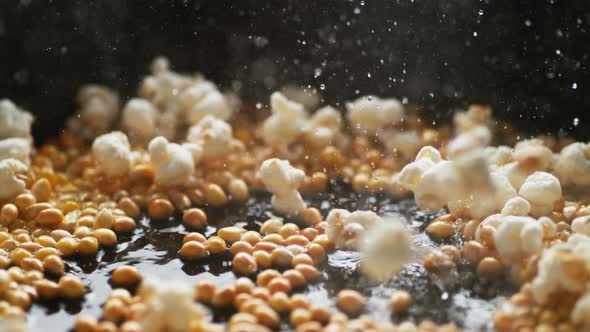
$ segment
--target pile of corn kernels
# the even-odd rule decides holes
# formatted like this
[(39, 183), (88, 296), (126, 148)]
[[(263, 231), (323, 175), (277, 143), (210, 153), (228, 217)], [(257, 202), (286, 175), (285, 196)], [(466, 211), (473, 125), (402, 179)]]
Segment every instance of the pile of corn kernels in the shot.
[[(293, 89), (271, 94), (269, 110), (243, 105), (235, 94), (224, 94), (203, 76), (174, 73), (165, 58), (155, 59), (151, 73), (140, 84), (137, 96), (122, 105), (117, 94), (103, 86), (84, 86), (78, 96), (79, 110), (59, 136), (34, 147), (31, 134), (32, 116), (7, 99), (0, 102), (0, 331), (28, 331), (26, 311), (37, 300), (82, 301), (87, 290), (82, 280), (68, 273), (64, 260), (95, 256), (101, 248), (116, 247), (121, 236), (133, 232), (143, 214), (154, 220), (165, 220), (181, 214), (184, 226), (191, 231), (184, 238), (178, 256), (185, 261), (200, 261), (229, 251), (237, 282), (222, 286), (206, 281), (191, 285), (172, 284), (142, 274), (130, 265), (112, 270), (112, 289), (99, 317), (79, 316), (73, 327), (76, 332), (95, 331), (272, 331), (287, 323), (295, 331), (459, 331), (454, 324), (437, 325), (429, 321), (377, 324), (362, 314), (367, 300), (355, 290), (343, 289), (336, 295), (337, 310), (312, 303), (300, 290), (324, 277), (319, 268), (333, 249), (360, 251), (364, 257), (360, 264), (369, 279), (384, 280), (393, 279), (413, 255), (412, 236), (402, 221), (370, 212), (335, 209), (324, 217), (316, 207), (308, 207), (299, 192), (322, 192), (331, 178), (350, 183), (355, 191), (383, 192), (399, 198), (413, 192), (418, 207), (433, 213), (447, 209), (424, 230), (435, 241), (458, 237), (466, 240), (459, 246), (445, 245), (428, 252), (422, 264), (429, 273), (447, 275), (465, 261), (484, 279), (508, 274), (520, 290), (496, 309), (493, 326), (500, 331), (574, 331), (590, 326), (590, 206), (578, 194), (590, 185), (590, 145), (545, 137), (521, 140), (512, 147), (496, 143), (513, 144), (511, 129), (494, 121), (488, 108), (476, 105), (455, 114), (454, 125), (435, 128), (422, 121), (416, 111), (394, 99), (365, 96), (346, 104), (346, 113), (327, 105), (318, 109), (318, 96)], [(207, 239), (201, 232), (207, 225), (206, 206), (222, 208), (231, 202), (245, 202), (253, 189), (271, 192), (273, 210), (284, 218), (270, 218), (256, 232), (237, 226), (223, 227)], [(404, 313), (413, 305), (411, 295), (402, 290), (392, 292), (390, 306), (393, 315)], [(237, 312), (224, 324), (209, 322), (210, 309), (225, 309)]]

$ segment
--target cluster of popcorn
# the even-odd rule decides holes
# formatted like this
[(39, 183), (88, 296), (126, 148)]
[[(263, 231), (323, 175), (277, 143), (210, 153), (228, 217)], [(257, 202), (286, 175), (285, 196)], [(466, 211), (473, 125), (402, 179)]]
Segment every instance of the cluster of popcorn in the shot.
[(118, 117), (120, 101), (118, 95), (113, 91), (105, 87), (94, 85), (88, 85), (79, 90), (78, 97), (79, 111), (72, 117), (68, 121), (67, 125), (70, 130), (80, 133), (84, 138), (93, 139), (99, 135), (107, 133), (114, 125)]
[(5, 200), (10, 199), (25, 191), (25, 182), (18, 175), (29, 170), (30, 158), (33, 149), (32, 144), (31, 127), (34, 120), (33, 116), (26, 111), (19, 108), (9, 100), (0, 100), (0, 200)]
[(309, 116), (303, 104), (288, 99), (281, 92), (276, 92), (271, 95), (270, 102), (271, 110), (272, 114), (263, 123), (261, 129), (261, 134), (264, 141), (267, 145), (276, 147), (287, 146), (295, 142), (299, 139), (303, 139), (307, 143), (317, 147), (322, 147), (331, 144), (339, 144), (343, 138), (341, 131), (342, 123), (342, 118), (340, 112), (330, 106), (324, 107), (316, 111), (313, 115)]

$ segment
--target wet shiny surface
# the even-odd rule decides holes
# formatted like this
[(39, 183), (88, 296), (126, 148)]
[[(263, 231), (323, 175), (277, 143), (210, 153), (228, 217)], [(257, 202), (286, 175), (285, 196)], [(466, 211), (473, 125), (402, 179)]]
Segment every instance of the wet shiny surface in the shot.
[[(420, 211), (410, 199), (400, 201), (382, 194), (355, 194), (346, 184), (332, 183), (325, 193), (304, 195), (308, 205), (319, 208), (325, 217), (331, 208), (372, 210), (381, 215), (400, 214), (406, 218), (410, 227), (415, 230), (414, 243), (418, 249), (417, 259), (394, 279), (380, 284), (366, 279), (360, 272), (358, 265), (360, 258), (358, 253), (337, 250), (330, 253), (327, 262), (319, 267), (323, 274), (323, 281), (309, 286), (303, 290), (314, 304), (322, 304), (335, 307), (335, 294), (342, 288), (357, 289), (369, 298), (365, 312), (376, 321), (412, 319), (418, 321), (430, 319), (441, 323), (451, 321), (466, 328), (478, 330), (490, 329), (491, 314), (497, 300), (513, 291), (504, 279), (492, 282), (482, 280), (466, 266), (460, 266), (457, 272), (444, 278), (426, 273), (418, 262), (423, 254), (437, 245), (421, 232), (433, 217)], [(186, 263), (176, 257), (184, 235), (189, 231), (179, 222), (179, 218), (155, 222), (144, 217), (133, 235), (119, 239), (120, 244), (116, 248), (106, 251), (101, 250), (95, 259), (68, 261), (69, 270), (81, 278), (90, 290), (82, 303), (52, 303), (34, 304), (28, 315), (32, 331), (62, 331), (71, 328), (76, 315), (82, 313), (99, 317), (102, 305), (111, 289), (110, 274), (117, 266), (133, 265), (145, 276), (153, 276), (165, 280), (186, 282), (192, 285), (205, 278), (221, 286), (237, 279), (232, 271), (230, 254), (214, 256), (206, 261)], [(274, 215), (270, 206), (270, 194), (256, 193), (244, 204), (233, 204), (223, 209), (206, 209), (210, 224), (204, 232), (206, 236), (214, 234), (218, 228), (230, 225), (239, 225), (251, 230), (258, 230), (262, 222)], [(412, 294), (414, 304), (406, 316), (392, 317), (388, 308), (389, 298), (393, 289), (404, 289)], [(223, 321), (229, 313), (215, 312), (214, 320)], [(452, 239), (455, 243), (461, 239)]]

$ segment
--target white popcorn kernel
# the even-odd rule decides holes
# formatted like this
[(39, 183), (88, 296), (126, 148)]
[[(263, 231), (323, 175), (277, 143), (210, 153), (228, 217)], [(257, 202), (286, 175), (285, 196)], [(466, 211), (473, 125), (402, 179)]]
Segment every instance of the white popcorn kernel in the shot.
[(523, 259), (541, 251), (542, 249), (544, 233), (542, 225), (532, 218), (521, 216), (503, 216), (494, 236), (495, 244), (497, 250), (501, 258), (508, 261), (517, 261)]
[(320, 102), (320, 96), (316, 89), (309, 89), (290, 85), (281, 88), (281, 93), (288, 98), (288, 99), (303, 105), (306, 109), (311, 110), (316, 109)]
[(519, 195), (531, 203), (531, 215), (538, 217), (545, 215), (553, 211), (555, 203), (561, 198), (562, 194), (561, 186), (559, 180), (554, 176), (545, 172), (535, 172), (527, 178), (520, 188), (519, 191)]
[(529, 202), (525, 199), (521, 197), (514, 197), (509, 199), (506, 203), (502, 209), (501, 213), (504, 215), (525, 216), (530, 212), (530, 206)]
[(200, 81), (186, 88), (178, 97), (181, 107), (185, 110), (187, 123), (190, 125), (198, 124), (205, 116), (209, 115), (214, 116), (222, 120), (228, 120), (232, 114), (232, 110), (229, 104), (223, 95), (212, 82), (206, 81)]
[(28, 165), (30, 164), (31, 144), (30, 139), (20, 138), (9, 138), (5, 139), (0, 139), (0, 160), (12, 158), (20, 161)]
[(180, 124), (178, 120), (179, 116), (178, 111), (174, 108), (170, 108), (164, 112), (160, 113), (157, 119), (157, 126), (156, 135), (164, 137), (169, 140), (175, 140), (178, 132), (177, 128)]
[(488, 157), (491, 165), (502, 166), (509, 163), (513, 161), (512, 156), (512, 149), (507, 146), (498, 146), (496, 147), (486, 147), (484, 151)]
[(401, 131), (393, 129), (389, 129), (384, 131), (379, 136), (379, 140), (384, 144), (385, 149), (399, 155), (407, 160), (412, 158), (420, 149), (422, 147), (422, 143), (418, 134), (415, 130)]
[(583, 234), (589, 236), (590, 236), (590, 216), (582, 216), (574, 219), (571, 223), (571, 228), (574, 232)]
[(543, 227), (544, 239), (550, 239), (554, 238), (557, 234), (557, 226), (553, 220), (551, 218), (547, 217), (542, 217), (538, 219), (538, 221), (542, 226)]
[(457, 171), (452, 162), (448, 161), (441, 161), (425, 171), (422, 175), (414, 193), (417, 205), (426, 210), (432, 212), (436, 212), (443, 208), (448, 202), (461, 199), (467, 196), (462, 184), (462, 180), (460, 175)]
[(450, 159), (455, 159), (464, 154), (471, 151), (488, 146), (490, 144), (492, 136), (490, 130), (486, 127), (482, 126), (478, 126), (468, 131), (462, 133), (449, 142), (447, 149), (447, 153)]
[(290, 215), (298, 215), (306, 206), (301, 196), (297, 190), (305, 177), (305, 173), (301, 170), (295, 168), (290, 164), (288, 160), (281, 160), (276, 158), (272, 158), (264, 161), (261, 166), (259, 172), (260, 177), (267, 190), (273, 193), (272, 202), (273, 207), (278, 211)]
[(272, 114), (262, 123), (262, 137), (267, 145), (280, 146), (288, 145), (294, 142), (298, 137), (304, 133), (307, 123), (307, 114), (303, 105), (289, 100), (279, 92), (274, 92), (271, 96), (270, 101)]
[(462, 184), (466, 192), (490, 194), (494, 189), (491, 178), (487, 159), (483, 149), (476, 149), (465, 153), (452, 161), (462, 180)]
[(524, 167), (530, 171), (539, 171), (546, 170), (549, 166), (552, 160), (553, 154), (551, 150), (545, 146), (541, 140), (537, 139), (531, 139), (522, 141), (516, 144), (513, 151), (513, 159), (518, 162)]
[(442, 161), (442, 158), (440, 152), (435, 148), (430, 146), (426, 146), (422, 148), (421, 148), (419, 152), (417, 153), (415, 161), (416, 160), (425, 159), (429, 159), (435, 163)]
[(152, 103), (145, 99), (139, 98), (134, 98), (129, 100), (123, 110), (122, 117), (122, 126), (129, 136), (130, 138), (142, 141), (148, 140), (152, 138), (156, 135), (157, 123), (159, 112)]
[(306, 130), (306, 139), (308, 143), (318, 147), (322, 147), (331, 144), (335, 144), (342, 134), (341, 132), (342, 122), (342, 117), (339, 111), (330, 106), (325, 106), (314, 113), (309, 119)]
[(229, 152), (233, 135), (231, 126), (226, 122), (211, 115), (207, 115), (199, 121), (200, 122), (189, 129), (187, 136), (187, 141), (200, 146), (202, 150), (201, 155), (203, 159), (213, 159), (225, 155)]
[(573, 143), (563, 148), (559, 154), (557, 154), (553, 167), (553, 172), (559, 179), (562, 185), (571, 185), (586, 186), (590, 185), (590, 144), (579, 143)]
[(188, 86), (203, 79), (200, 78), (192, 78), (188, 76), (179, 74), (170, 70), (167, 59), (160, 57), (155, 59), (152, 65), (152, 75), (145, 78), (140, 85), (139, 94), (140, 97), (150, 100), (153, 104), (160, 108), (165, 109), (176, 102), (177, 97), (180, 92)]
[(0, 317), (0, 331), (7, 332), (29, 332), (30, 330), (25, 314), (2, 314)]
[(588, 254), (590, 251), (590, 238), (581, 234), (572, 234), (568, 239), (567, 243), (557, 244), (547, 249), (542, 254), (538, 266), (538, 273), (531, 283), (531, 288), (533, 296), (536, 302), (543, 304), (549, 299), (549, 295), (559, 291), (565, 291), (575, 293), (583, 292), (587, 286), (587, 281), (575, 273), (567, 272), (576, 267), (571, 264), (577, 264), (583, 267), (590, 263), (590, 258)]
[(25, 172), (29, 169), (25, 164), (20, 161), (15, 159), (10, 158), (8, 159), (0, 160), (0, 200), (9, 200), (13, 198), (19, 194), (24, 192), (26, 188), (24, 181), (15, 176), (19, 173)]
[(31, 127), (34, 120), (33, 116), (29, 113), (19, 108), (11, 101), (7, 99), (2, 99), (0, 102), (0, 139), (17, 137), (28, 138), (31, 136)]
[(489, 176), (492, 190), (487, 191), (481, 190), (474, 190), (469, 201), (469, 215), (473, 218), (481, 219), (491, 214), (501, 211), (509, 200), (517, 196), (516, 190), (511, 185), (507, 178), (503, 175), (496, 172), (491, 172)]
[(505, 164), (498, 168), (498, 171), (506, 176), (509, 180), (513, 187), (518, 191), (526, 179), (531, 173), (521, 168), (518, 162), (511, 162), (506, 164)]
[(68, 122), (68, 127), (72, 130), (81, 134), (83, 137), (91, 139), (108, 132), (113, 125), (117, 117), (119, 109), (119, 98), (117, 94), (108, 88), (96, 85), (88, 85), (79, 90), (78, 96), (79, 110)]
[(424, 172), (429, 169), (442, 160), (440, 153), (438, 150), (430, 146), (423, 147), (417, 154), (414, 162), (408, 164), (402, 169), (400, 173), (396, 175), (394, 180), (407, 190), (415, 191)]
[(138, 321), (143, 331), (148, 332), (158, 332), (162, 331), (177, 332), (182, 332), (190, 330), (190, 327), (205, 320), (208, 314), (207, 309), (193, 300), (193, 293), (192, 288), (182, 283), (174, 282), (163, 282), (150, 279), (143, 281), (138, 291), (139, 296), (146, 302), (146, 311), (139, 317)]
[(121, 176), (128, 173), (131, 161), (130, 152), (130, 145), (126, 135), (121, 132), (116, 131), (108, 134), (101, 135), (94, 140), (92, 147), (92, 155), (96, 162), (97, 168), (107, 175), (110, 176)]
[(158, 184), (165, 185), (180, 185), (187, 182), (194, 172), (194, 163), (191, 151), (189, 151), (176, 143), (169, 143), (167, 139), (161, 136), (159, 136), (151, 140), (148, 147), (151, 161), (156, 170), (155, 180)]
[(412, 243), (412, 239), (410, 233), (399, 218), (384, 218), (383, 221), (369, 228), (362, 236), (360, 248), (362, 256), (361, 267), (364, 273), (371, 278), (379, 281), (383, 281), (391, 277), (401, 270), (410, 261), (414, 254)]
[(458, 133), (466, 132), (476, 127), (481, 126), (489, 126), (492, 121), (492, 113), (491, 108), (479, 105), (471, 105), (467, 111), (463, 112), (455, 112), (453, 119), (454, 126)]
[(374, 96), (364, 96), (346, 104), (348, 112), (347, 117), (351, 127), (356, 133), (367, 135), (375, 135), (380, 133), (385, 127), (395, 125), (402, 121), (404, 113), (402, 104), (396, 99), (384, 99)]
[(358, 250), (361, 242), (362, 236), (366, 230), (375, 225), (382, 222), (382, 219), (372, 211), (358, 211), (352, 212), (342, 209), (332, 209), (327, 216), (326, 221), (328, 225), (326, 231), (327, 236), (330, 241), (335, 244), (336, 248), (350, 250)]
[(578, 299), (570, 315), (570, 317), (573, 323), (584, 326), (590, 326), (590, 293), (586, 293), (584, 296)]
[(436, 164), (430, 159), (426, 158), (422, 158), (408, 164), (402, 169), (400, 173), (395, 176), (395, 181), (401, 185), (404, 188), (415, 192), (424, 172), (433, 167)]

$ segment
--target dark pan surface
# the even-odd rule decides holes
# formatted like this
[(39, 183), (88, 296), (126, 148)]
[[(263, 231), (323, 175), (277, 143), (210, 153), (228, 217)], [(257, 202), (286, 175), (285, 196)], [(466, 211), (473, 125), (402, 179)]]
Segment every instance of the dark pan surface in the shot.
[[(444, 278), (427, 273), (417, 261), (411, 264), (394, 279), (381, 284), (367, 280), (358, 269), (359, 254), (345, 251), (330, 252), (328, 261), (321, 266), (324, 280), (303, 289), (313, 303), (335, 307), (335, 295), (338, 290), (345, 288), (357, 289), (369, 298), (365, 313), (377, 321), (392, 319), (396, 321), (409, 318), (418, 322), (427, 318), (440, 323), (451, 322), (472, 329), (487, 330), (491, 321), (491, 314), (497, 300), (510, 293), (513, 288), (503, 279), (492, 282), (482, 280), (466, 267), (460, 266), (457, 273)], [(122, 265), (135, 265), (143, 275), (155, 276), (163, 280), (179, 280), (194, 285), (200, 280), (211, 280), (221, 286), (236, 279), (232, 269), (230, 256), (215, 257), (204, 262), (184, 263), (176, 256), (187, 228), (178, 223), (178, 218), (156, 223), (144, 218), (133, 235), (122, 239), (115, 249), (107, 251), (101, 250), (96, 259), (68, 263), (70, 270), (84, 281), (90, 290), (82, 303), (55, 303), (35, 304), (29, 314), (33, 332), (60, 331), (72, 326), (75, 316), (80, 313), (90, 314), (96, 317), (100, 315), (102, 305), (111, 289), (109, 283), (111, 270)], [(310, 205), (321, 209), (324, 217), (331, 208), (370, 209), (380, 214), (400, 214), (406, 217), (410, 226), (416, 233), (414, 241), (417, 248), (424, 252), (437, 245), (421, 232), (433, 217), (420, 211), (410, 199), (398, 200), (379, 194), (354, 194), (348, 185), (341, 183), (331, 183), (327, 191), (319, 194), (308, 194), (305, 198)], [(217, 228), (235, 224), (251, 229), (258, 229), (262, 222), (272, 216), (269, 194), (256, 192), (245, 204), (234, 204), (219, 210), (208, 209), (209, 226), (204, 233), (210, 236)], [(407, 316), (391, 317), (387, 307), (389, 298), (393, 289), (404, 289), (412, 294), (414, 304)], [(213, 319), (219, 321), (226, 319), (231, 312), (215, 311)], [(290, 330), (285, 323), (282, 330)]]

